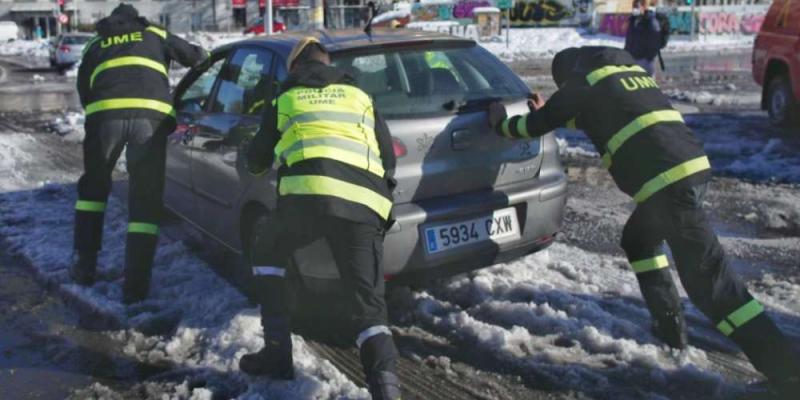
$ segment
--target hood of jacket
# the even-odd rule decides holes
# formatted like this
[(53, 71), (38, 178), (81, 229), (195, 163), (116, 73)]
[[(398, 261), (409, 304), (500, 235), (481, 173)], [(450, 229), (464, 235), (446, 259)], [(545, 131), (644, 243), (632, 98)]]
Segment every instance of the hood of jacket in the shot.
[(113, 14), (100, 20), (96, 25), (96, 30), (100, 36), (105, 37), (114, 36), (143, 30), (150, 25), (146, 19), (142, 17), (134, 17), (127, 15)]
[(300, 86), (306, 87), (319, 88), (338, 83), (351, 85), (355, 84), (354, 78), (342, 69), (334, 66), (330, 66), (318, 61), (309, 61), (295, 67), (281, 86), (281, 92), (285, 92), (293, 87)]
[(632, 56), (625, 50), (618, 48), (602, 46), (587, 46), (581, 48), (575, 69), (578, 73), (587, 74), (598, 68), (611, 65), (632, 65), (636, 64)]
[(556, 55), (552, 67), (552, 73), (557, 84), (573, 78), (582, 79), (589, 73), (594, 70), (609, 65), (634, 65), (635, 61), (631, 55), (626, 51), (618, 48), (603, 46), (585, 46), (578, 49), (570, 48), (563, 51)]

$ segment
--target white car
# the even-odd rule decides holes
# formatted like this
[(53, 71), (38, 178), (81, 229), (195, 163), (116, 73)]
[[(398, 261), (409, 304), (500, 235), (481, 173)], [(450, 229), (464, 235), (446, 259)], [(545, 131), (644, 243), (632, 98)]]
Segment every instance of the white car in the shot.
[(15, 40), (19, 37), (19, 29), (16, 23), (12, 21), (0, 21), (0, 42), (5, 42)]
[(74, 64), (78, 62), (81, 58), (84, 47), (93, 36), (92, 34), (84, 33), (66, 33), (59, 36), (54, 43), (50, 50), (50, 65), (60, 71), (65, 70)]

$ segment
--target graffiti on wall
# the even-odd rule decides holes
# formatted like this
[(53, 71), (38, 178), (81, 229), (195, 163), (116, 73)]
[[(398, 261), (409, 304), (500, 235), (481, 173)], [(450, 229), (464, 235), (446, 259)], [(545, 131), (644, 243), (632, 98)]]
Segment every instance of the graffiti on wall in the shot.
[[(735, 35), (753, 35), (758, 32), (766, 14), (767, 8), (760, 8), (756, 9), (750, 7), (738, 9), (705, 11), (701, 7), (694, 15), (694, 29), (701, 35), (712, 36)], [(691, 35), (693, 18), (692, 11), (673, 9), (662, 11), (669, 17), (672, 35)], [(625, 36), (627, 30), (630, 14), (603, 14), (599, 23), (599, 31), (616, 36)]]
[(558, 24), (562, 21), (569, 19), (575, 15), (574, 8), (566, 6), (560, 2), (555, 0), (517, 0), (510, 12), (510, 18), (513, 26), (551, 25)]
[[(589, 0), (516, 0), (513, 7), (510, 11), (510, 18), (513, 26), (532, 26), (555, 25), (576, 21), (575, 17), (581, 13), (588, 15)], [(478, 7), (494, 6), (497, 0), (457, 0), (452, 2), (436, 3), (414, 3), (411, 11), (414, 21), (441, 21), (473, 19), (474, 15), (473, 10)]]
[(720, 35), (741, 33), (747, 35), (753, 35), (758, 32), (764, 19), (764, 14), (747, 14), (739, 15), (734, 13), (724, 12), (717, 12), (713, 13), (703, 13), (698, 16), (698, 28), (700, 34)]

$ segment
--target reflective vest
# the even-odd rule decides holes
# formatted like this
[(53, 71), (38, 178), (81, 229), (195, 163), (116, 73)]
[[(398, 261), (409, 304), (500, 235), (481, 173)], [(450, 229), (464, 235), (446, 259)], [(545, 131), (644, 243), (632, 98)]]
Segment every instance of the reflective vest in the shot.
[[(368, 95), (352, 85), (333, 84), (322, 88), (295, 87), (282, 94), (277, 100), (277, 126), (282, 136), (275, 148), (275, 154), (282, 164), (290, 167), (302, 161), (316, 159), (333, 160), (365, 171), (379, 180), (383, 180), (385, 174), (376, 137), (374, 116), (372, 101)], [(371, 209), (384, 219), (388, 218), (392, 203), (390, 199), (369, 188), (329, 177), (317, 175), (282, 176), (279, 186), (279, 195), (316, 195), (331, 196), (361, 204)]]

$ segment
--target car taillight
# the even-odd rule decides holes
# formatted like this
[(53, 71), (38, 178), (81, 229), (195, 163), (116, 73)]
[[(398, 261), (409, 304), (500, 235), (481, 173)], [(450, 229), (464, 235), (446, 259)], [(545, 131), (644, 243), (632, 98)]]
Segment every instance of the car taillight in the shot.
[(70, 52), (70, 48), (67, 46), (60, 46), (59, 49), (59, 51), (67, 53)]
[(403, 157), (407, 155), (407, 149), (405, 145), (398, 139), (394, 137), (392, 139), (393, 150), (396, 158), (398, 158)]

